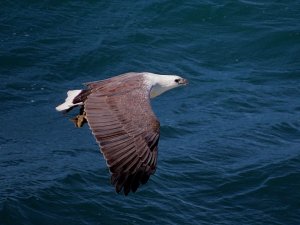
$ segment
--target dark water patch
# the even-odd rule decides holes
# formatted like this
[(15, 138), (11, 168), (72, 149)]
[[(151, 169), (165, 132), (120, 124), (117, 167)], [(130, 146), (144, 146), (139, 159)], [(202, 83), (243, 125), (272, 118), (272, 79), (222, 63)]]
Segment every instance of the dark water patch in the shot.
[(300, 124), (297, 122), (290, 124), (292, 123), (285, 122), (281, 122), (283, 123), (276, 124), (272, 126), (272, 129), (274, 133), (274, 135), (276, 135), (282, 139), (286, 141), (300, 141), (299, 136), (300, 138)]
[(298, 143), (299, 141), (299, 132), (298, 125), (297, 123), (293, 124), (289, 124), (288, 122), (283, 122), (277, 124), (263, 125), (259, 126), (260, 128), (250, 134), (247, 135), (247, 137), (253, 139), (258, 142), (261, 143), (273, 145), (282, 145), (286, 143), (287, 144), (293, 142)]
[(8, 106), (5, 104), (10, 104), (7, 102), (15, 102), (12, 104), (15, 104), (17, 102), (24, 102), (26, 98), (17, 94), (13, 93), (9, 92), (11, 93), (3, 92), (3, 90), (0, 94), (1, 99), (6, 106)]
[(252, 74), (246, 78), (241, 78), (242, 80), (246, 80), (245, 81), (255, 85), (270, 85), (278, 82), (282, 82), (282, 84), (288, 83), (290, 82), (297, 81), (299, 78), (299, 72), (298, 70), (294, 71), (280, 71), (282, 70), (272, 71), (273, 70), (267, 71), (264, 70), (260, 71), (254, 70)]
[(21, 166), (20, 164), (24, 163), (25, 161), (22, 159), (18, 159), (14, 160), (10, 159), (6, 161), (3, 160), (0, 164), (2, 167), (5, 167), (14, 166), (12, 167), (17, 166)]
[(261, 102), (260, 105), (257, 98), (248, 98), (244, 96), (240, 98), (238, 97), (226, 99), (222, 104), (222, 105), (225, 109), (229, 109), (233, 111), (243, 112), (250, 113), (258, 113), (261, 109), (261, 107), (268, 107), (265, 102)]
[[(229, 176), (226, 182), (219, 187), (219, 191), (224, 195), (221, 201), (239, 202), (239, 204), (243, 209), (245, 205), (249, 209), (255, 209), (262, 210), (270, 204), (274, 204), (275, 208), (264, 210), (271, 219), (280, 218), (286, 216), (277, 214), (279, 211), (290, 209), (290, 215), (297, 215), (297, 210), (295, 207), (298, 203), (290, 198), (290, 195), (285, 194), (297, 189), (299, 185), (298, 182), (292, 184), (288, 179), (296, 179), (298, 175), (296, 164), (299, 159), (293, 158), (286, 161), (279, 161), (276, 163), (272, 163), (266, 166), (260, 166), (253, 169), (246, 169), (248, 170), (241, 169), (236, 176)], [(259, 196), (261, 205), (257, 206), (257, 202), (251, 200)], [(289, 221), (297, 221), (296, 217), (292, 216)], [(275, 181), (285, 181), (283, 182), (277, 182)], [(241, 188), (243, 187), (248, 187), (245, 189)], [(237, 182), (243, 182), (241, 183), (235, 183)]]
[(173, 138), (180, 137), (178, 136), (183, 136), (190, 133), (190, 131), (182, 127), (178, 127), (172, 126), (163, 125), (162, 127), (161, 125), (161, 131), (162, 137)]

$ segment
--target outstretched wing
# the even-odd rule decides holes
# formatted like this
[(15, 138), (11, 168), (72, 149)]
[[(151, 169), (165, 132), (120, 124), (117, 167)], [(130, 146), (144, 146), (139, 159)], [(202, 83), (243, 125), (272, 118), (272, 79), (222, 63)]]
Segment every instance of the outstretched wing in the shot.
[(160, 125), (151, 108), (149, 100), (149, 90), (146, 88), (141, 88), (141, 81), (136, 81), (121, 84), (127, 87), (114, 86), (115, 84), (94, 85), (91, 94), (88, 96), (84, 106), (88, 123), (94, 135), (107, 162), (111, 175), (111, 181), (118, 193), (123, 190), (126, 196), (130, 191), (135, 192), (141, 184), (145, 184), (156, 169)]

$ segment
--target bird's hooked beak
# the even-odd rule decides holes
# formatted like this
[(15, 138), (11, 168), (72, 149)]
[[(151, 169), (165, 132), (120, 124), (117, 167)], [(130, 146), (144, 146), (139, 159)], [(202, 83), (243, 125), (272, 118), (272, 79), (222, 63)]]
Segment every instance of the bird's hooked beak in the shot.
[(178, 84), (183, 85), (188, 85), (188, 80), (183, 78), (181, 78), (178, 83)]

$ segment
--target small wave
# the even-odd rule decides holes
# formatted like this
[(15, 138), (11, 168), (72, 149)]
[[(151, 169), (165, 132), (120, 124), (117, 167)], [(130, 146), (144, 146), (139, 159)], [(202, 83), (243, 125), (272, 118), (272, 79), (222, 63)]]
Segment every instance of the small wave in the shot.
[(165, 125), (163, 125), (162, 127), (161, 125), (161, 130), (160, 132), (162, 136), (162, 137), (171, 138), (181, 137), (192, 133), (191, 131), (185, 128)]

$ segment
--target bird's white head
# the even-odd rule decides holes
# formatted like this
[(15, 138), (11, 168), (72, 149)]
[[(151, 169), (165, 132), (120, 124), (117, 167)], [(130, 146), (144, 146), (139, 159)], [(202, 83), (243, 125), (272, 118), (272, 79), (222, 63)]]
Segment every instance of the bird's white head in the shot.
[(171, 89), (188, 84), (188, 81), (185, 79), (179, 76), (175, 75), (162, 75), (151, 73), (144, 73), (144, 77), (145, 75), (147, 85), (149, 85), (151, 89), (150, 93), (150, 97), (152, 98), (156, 97), (161, 94)]

